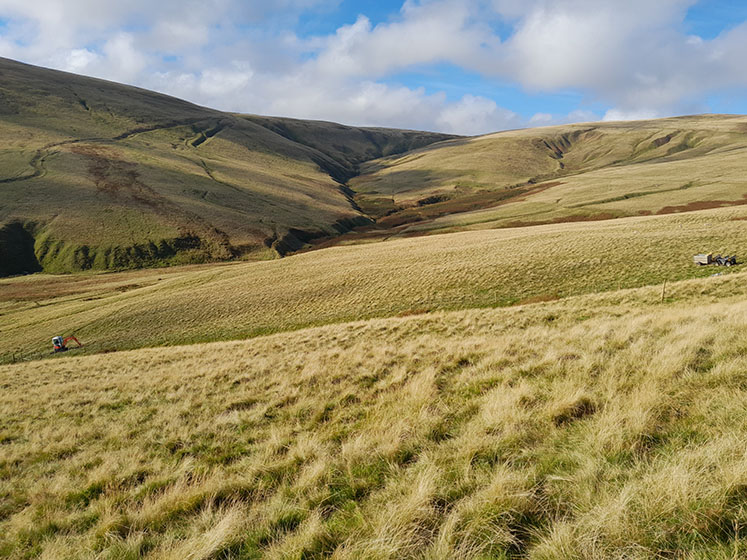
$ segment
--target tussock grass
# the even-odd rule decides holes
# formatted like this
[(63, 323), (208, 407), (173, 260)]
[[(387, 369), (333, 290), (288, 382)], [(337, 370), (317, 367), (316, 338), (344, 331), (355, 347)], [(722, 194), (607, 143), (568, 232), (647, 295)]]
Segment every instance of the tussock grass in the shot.
[(744, 556), (747, 417), (747, 310), (744, 273), (675, 283), (663, 304), (657, 286), (503, 309), (448, 312), (329, 326), (237, 342), (154, 349), (0, 366), (2, 432), (0, 453), (0, 550), (5, 557), (128, 558), (533, 558), (732, 558)]

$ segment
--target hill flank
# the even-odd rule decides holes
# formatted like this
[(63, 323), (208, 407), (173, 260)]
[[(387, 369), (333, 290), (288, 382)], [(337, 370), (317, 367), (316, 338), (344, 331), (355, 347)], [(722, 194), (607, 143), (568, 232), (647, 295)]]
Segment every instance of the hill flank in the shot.
[[(505, 132), (473, 138), (456, 138), (434, 133), (343, 126), (331, 123), (224, 113), (140, 89), (25, 65), (4, 59), (0, 61), (0, 130), (9, 141), (0, 149), (2, 204), (0, 208), (0, 275), (39, 271), (58, 273), (98, 269), (117, 269), (242, 258), (256, 260), (290, 253), (309, 245), (342, 244), (429, 233), (603, 219), (647, 214), (672, 213), (746, 203), (745, 160), (747, 117), (712, 115), (620, 123), (590, 123)], [(340, 235), (354, 228), (367, 230), (367, 235)]]
[(0, 276), (42, 270), (55, 273), (97, 269), (114, 269), (238, 258), (264, 259), (300, 248), (313, 236), (336, 234), (371, 221), (359, 211), (342, 184), (363, 161), (422, 146), (449, 136), (440, 134), (382, 129), (363, 129), (327, 123), (227, 114), (144, 90), (0, 59), (0, 132), (5, 140), (0, 150)]
[(719, 270), (693, 265), (692, 255), (706, 251), (747, 255), (747, 206), (674, 215), (627, 218), (602, 222), (561, 224), (449, 234), (324, 249), (267, 262), (240, 263), (76, 277), (38, 275), (0, 280), (0, 328), (4, 341), (0, 359), (8, 361), (48, 355), (51, 336), (74, 333), (87, 345), (81, 352), (99, 352), (151, 346), (234, 339), (351, 320), (444, 310), (514, 305), (530, 301), (554, 300), (574, 295), (642, 286), (713, 274)]
[(679, 212), (747, 203), (747, 117), (724, 115), (705, 115), (647, 121), (612, 123), (589, 123), (503, 132), (474, 138), (454, 140), (365, 164), (361, 175), (351, 181), (359, 206), (377, 220), (383, 236), (421, 234), (425, 232), (504, 227), (566, 221), (596, 220), (635, 215)]

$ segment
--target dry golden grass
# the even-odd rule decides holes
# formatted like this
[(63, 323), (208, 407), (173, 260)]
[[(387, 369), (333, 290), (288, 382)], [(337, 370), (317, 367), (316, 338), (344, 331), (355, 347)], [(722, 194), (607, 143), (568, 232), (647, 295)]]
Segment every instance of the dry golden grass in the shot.
[(0, 281), (0, 328), (5, 343), (0, 353), (4, 362), (47, 355), (52, 335), (75, 333), (87, 347), (79, 352), (110, 351), (149, 346), (234, 339), (322, 324), (427, 311), (504, 306), (529, 301), (550, 300), (578, 294), (614, 290), (712, 274), (717, 270), (693, 266), (692, 255), (704, 251), (747, 255), (747, 206), (674, 215), (631, 218), (606, 222), (562, 224), (434, 236), (320, 250), (275, 261), (82, 277), (52, 277), (41, 275)]
[(745, 502), (747, 483), (747, 275), (741, 273), (670, 284), (664, 304), (658, 286), (504, 309), (449, 312), (323, 327), (251, 340), (32, 362), (0, 367), (2, 431), (0, 435), (0, 555), (10, 558), (388, 558), (461, 559), (740, 558), (747, 554)]

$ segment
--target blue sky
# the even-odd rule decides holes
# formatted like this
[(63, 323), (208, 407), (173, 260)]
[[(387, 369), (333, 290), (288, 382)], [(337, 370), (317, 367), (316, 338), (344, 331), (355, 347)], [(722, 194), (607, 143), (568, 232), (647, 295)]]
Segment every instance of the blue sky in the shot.
[(108, 3), (97, 0), (0, 0), (0, 56), (45, 66), (137, 85), (224, 110), (330, 120), (359, 125), (393, 126), (475, 134), (503, 129), (578, 121), (645, 118), (706, 112), (747, 113), (747, 74), (742, 61), (747, 50), (747, 2), (720, 0), (555, 0), (277, 0), (271, 3), (248, 0), (135, 0)]

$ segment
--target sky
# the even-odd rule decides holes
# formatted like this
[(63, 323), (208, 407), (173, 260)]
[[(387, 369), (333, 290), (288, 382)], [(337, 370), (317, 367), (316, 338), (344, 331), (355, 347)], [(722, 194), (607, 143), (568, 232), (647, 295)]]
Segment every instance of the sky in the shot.
[(248, 113), (334, 121), (352, 125), (409, 128), (472, 135), (513, 128), (599, 120), (626, 120), (703, 113), (747, 113), (747, 2), (735, 0), (278, 0), (272, 2), (247, 0), (0, 0), (0, 57), (144, 87), (218, 109)]

